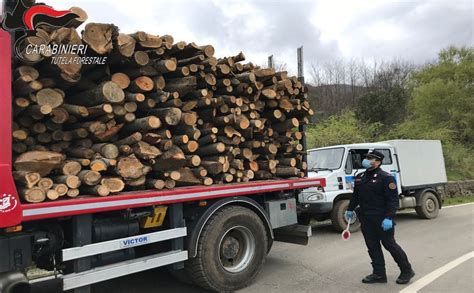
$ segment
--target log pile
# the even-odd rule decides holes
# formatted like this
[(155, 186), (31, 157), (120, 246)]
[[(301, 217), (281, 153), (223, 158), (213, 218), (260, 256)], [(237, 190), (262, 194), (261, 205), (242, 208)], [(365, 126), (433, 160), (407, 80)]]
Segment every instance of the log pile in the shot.
[(81, 195), (105, 196), (118, 192), (129, 190), (173, 188), (177, 186), (205, 185), (277, 178), (302, 177), (306, 168), (303, 156), (301, 125), (308, 123), (307, 115), (312, 115), (304, 85), (294, 77), (290, 77), (285, 73), (243, 62), (245, 58), (243, 53), (223, 58), (214, 58), (214, 48), (210, 45), (200, 46), (194, 43), (175, 42), (170, 35), (159, 36), (141, 32), (130, 34), (119, 33), (118, 28), (110, 24), (88, 23), (80, 36), (76, 29), (88, 16), (81, 12), (81, 17), (69, 27), (38, 29), (38, 35), (25, 42), (48, 44), (88, 44), (87, 56), (107, 56), (106, 65), (65, 64), (55, 65), (51, 63), (52, 56), (24, 56), (30, 63), (16, 62), (13, 71), (13, 139), (14, 177), (21, 195), (26, 202), (37, 202)]

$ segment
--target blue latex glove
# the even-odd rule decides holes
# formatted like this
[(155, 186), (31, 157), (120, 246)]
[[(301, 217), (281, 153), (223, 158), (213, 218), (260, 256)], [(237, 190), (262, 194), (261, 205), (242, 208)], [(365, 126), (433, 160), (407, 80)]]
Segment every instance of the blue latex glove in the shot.
[(384, 231), (387, 231), (393, 228), (393, 221), (391, 219), (385, 218), (383, 221), (381, 226)]
[(354, 212), (352, 211), (347, 210), (344, 215), (346, 219), (348, 222), (351, 221), (354, 215)]

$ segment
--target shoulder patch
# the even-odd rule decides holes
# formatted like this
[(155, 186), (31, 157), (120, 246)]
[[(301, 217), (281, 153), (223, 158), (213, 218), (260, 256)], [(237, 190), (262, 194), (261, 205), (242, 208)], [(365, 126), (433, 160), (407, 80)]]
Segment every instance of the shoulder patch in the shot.
[(392, 182), (392, 183), (389, 184), (389, 188), (393, 190), (397, 189), (396, 188), (396, 184)]

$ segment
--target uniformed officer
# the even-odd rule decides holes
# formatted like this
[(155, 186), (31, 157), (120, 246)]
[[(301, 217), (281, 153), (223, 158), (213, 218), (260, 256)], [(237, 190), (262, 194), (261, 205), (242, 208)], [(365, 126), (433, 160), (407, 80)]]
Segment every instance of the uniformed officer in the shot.
[(396, 242), (394, 238), (394, 224), (393, 219), (399, 206), (399, 200), (396, 183), (393, 176), (380, 168), (384, 157), (383, 153), (376, 151), (370, 151), (367, 155), (362, 164), (366, 171), (356, 176), (355, 181), (354, 191), (345, 215), (349, 222), (354, 216), (354, 209), (360, 205), (360, 210), (357, 214), (360, 220), (362, 232), (367, 246), (369, 255), (372, 261), (373, 273), (365, 277), (362, 281), (364, 283), (387, 283), (384, 258), (381, 245), (388, 250), (401, 270), (401, 273), (396, 281), (399, 284), (407, 284), (415, 274), (409, 262), (406, 254), (403, 250)]

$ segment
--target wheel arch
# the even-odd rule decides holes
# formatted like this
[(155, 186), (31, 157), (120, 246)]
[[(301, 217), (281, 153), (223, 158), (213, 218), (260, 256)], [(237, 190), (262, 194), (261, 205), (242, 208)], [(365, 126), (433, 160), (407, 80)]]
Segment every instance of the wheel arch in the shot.
[(333, 201), (333, 205), (334, 204), (339, 201), (342, 200), (350, 200), (352, 196), (352, 193), (342, 193), (338, 195), (337, 195)]
[(441, 196), (437, 191), (435, 188), (428, 187), (430, 188), (425, 188), (416, 190), (415, 192), (416, 206), (421, 206), (421, 199), (425, 192), (432, 192), (436, 197), (438, 201), (438, 205), (440, 210), (442, 207), (442, 200)]
[(235, 197), (233, 198), (226, 198), (218, 200), (209, 205), (201, 214), (199, 218), (188, 225), (188, 237), (186, 237), (186, 243), (189, 258), (193, 258), (196, 257), (197, 251), (198, 241), (204, 227), (213, 214), (225, 206), (234, 205), (248, 208), (257, 214), (260, 218), (265, 227), (265, 228), (269, 242), (268, 243), (267, 253), (271, 248), (273, 241), (273, 232), (270, 221), (266, 212), (260, 204), (254, 200), (248, 197)]

